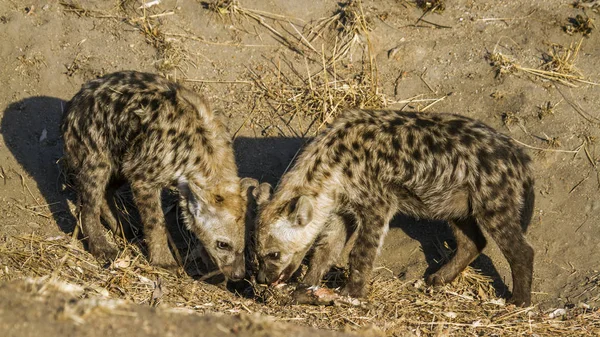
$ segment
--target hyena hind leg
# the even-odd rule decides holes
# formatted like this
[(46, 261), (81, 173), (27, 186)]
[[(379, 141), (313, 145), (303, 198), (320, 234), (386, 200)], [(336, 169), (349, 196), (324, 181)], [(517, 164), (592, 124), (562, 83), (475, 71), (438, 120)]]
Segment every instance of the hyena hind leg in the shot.
[(329, 221), (328, 226), (314, 245), (314, 250), (309, 262), (309, 267), (307, 272), (303, 279), (303, 284), (310, 286), (316, 286), (320, 284), (324, 276), (339, 259), (342, 254), (345, 245), (347, 233), (346, 227), (341, 218), (337, 217), (332, 217)]
[(457, 244), (456, 251), (452, 258), (435, 273), (428, 276), (426, 280), (427, 284), (432, 285), (442, 285), (452, 281), (478, 256), (486, 245), (486, 240), (475, 219), (471, 217), (465, 219), (450, 221), (449, 222), (454, 234)]
[(144, 237), (146, 241), (151, 264), (168, 269), (172, 269), (177, 268), (177, 264), (168, 246), (168, 239), (165, 219), (162, 211), (160, 198), (161, 190), (160, 188), (148, 186), (145, 182), (139, 181), (135, 181), (131, 183), (131, 187), (136, 205), (138, 209), (143, 225)]
[(118, 252), (117, 248), (106, 239), (103, 226), (101, 225), (100, 218), (105, 202), (105, 192), (110, 176), (110, 166), (106, 163), (90, 163), (85, 166), (77, 177), (77, 181), (80, 203), (81, 201), (81, 214), (82, 230), (87, 239), (89, 250), (96, 258), (112, 260), (117, 256)]
[(526, 240), (519, 222), (519, 212), (515, 211), (502, 214), (497, 213), (495, 216), (479, 221), (497, 244), (510, 265), (513, 283), (513, 290), (510, 302), (520, 306), (529, 306), (531, 302), (531, 289), (533, 269), (534, 251)]

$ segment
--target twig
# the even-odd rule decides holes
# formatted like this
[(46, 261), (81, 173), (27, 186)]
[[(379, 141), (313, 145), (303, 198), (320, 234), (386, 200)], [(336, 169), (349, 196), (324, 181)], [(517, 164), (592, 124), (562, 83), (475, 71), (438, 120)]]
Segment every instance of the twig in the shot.
[(430, 108), (430, 107), (447, 98), (450, 95), (446, 95), (436, 100), (429, 104), (424, 108), (419, 111), (422, 112), (423, 112)]
[(238, 84), (253, 85), (255, 84), (251, 81), (237, 80), (208, 80), (198, 79), (184, 78), (186, 79), (182, 79), (187, 82), (202, 83), (223, 84)]
[(519, 144), (528, 148), (537, 150), (542, 151), (552, 152), (567, 153), (572, 153), (576, 154), (580, 152), (581, 145), (577, 150), (567, 150), (553, 149), (549, 149), (541, 148), (529, 145), (522, 142), (516, 139), (511, 137), (511, 139)]
[(525, 16), (512, 18), (484, 18), (478, 19), (475, 21), (508, 21), (515, 20), (524, 19), (529, 17), (535, 13), (537, 9), (533, 9), (530, 13)]

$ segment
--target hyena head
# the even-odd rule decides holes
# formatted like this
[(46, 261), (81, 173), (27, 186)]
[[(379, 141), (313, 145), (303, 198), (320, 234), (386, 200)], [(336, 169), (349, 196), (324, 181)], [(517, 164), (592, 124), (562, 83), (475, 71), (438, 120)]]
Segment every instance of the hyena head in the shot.
[(263, 207), (259, 207), (259, 212), (256, 235), (257, 255), (259, 266), (257, 278), (258, 283), (271, 284), (287, 281), (299, 267), (304, 257), (310, 248), (315, 238), (318, 233), (313, 224), (313, 202), (312, 198), (304, 196), (294, 198), (283, 205), (271, 202)]
[(244, 256), (245, 242), (245, 219), (247, 203), (246, 198), (246, 191), (241, 188), (239, 180), (234, 182), (223, 183), (205, 188), (201, 188), (191, 182), (180, 179), (178, 186), (181, 196), (181, 205), (188, 229), (196, 235), (212, 260), (229, 280), (242, 280), (245, 275), (245, 260)]

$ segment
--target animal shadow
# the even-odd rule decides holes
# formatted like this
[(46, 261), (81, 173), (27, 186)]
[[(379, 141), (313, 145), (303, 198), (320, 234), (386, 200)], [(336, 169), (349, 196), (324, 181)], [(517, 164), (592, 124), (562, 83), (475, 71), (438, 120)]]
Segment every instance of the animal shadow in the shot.
[[(425, 271), (423, 277), (426, 277), (440, 269), (447, 261), (447, 257), (452, 257), (452, 253), (456, 248), (456, 242), (449, 225), (443, 221), (420, 220), (401, 214), (397, 214), (390, 223), (390, 228), (399, 228), (411, 238), (417, 240), (420, 244), (428, 266)], [(506, 296), (509, 292), (507, 285), (503, 281), (501, 275), (499, 274), (492, 261), (486, 254), (482, 253), (469, 265), (473, 268), (479, 270), (481, 274), (492, 279), (492, 285), (494, 288), (497, 296)], [(447, 247), (443, 246), (445, 242), (449, 245)]]
[(72, 232), (77, 222), (69, 210), (68, 200), (74, 201), (74, 195), (64, 188), (64, 181), (61, 176), (60, 161), (62, 154), (62, 142), (60, 134), (60, 122), (67, 102), (59, 98), (44, 96), (34, 96), (12, 103), (5, 109), (0, 126), (0, 131), (9, 150), (28, 175), (33, 178), (40, 192), (48, 205), (49, 210), (60, 229), (66, 233)]

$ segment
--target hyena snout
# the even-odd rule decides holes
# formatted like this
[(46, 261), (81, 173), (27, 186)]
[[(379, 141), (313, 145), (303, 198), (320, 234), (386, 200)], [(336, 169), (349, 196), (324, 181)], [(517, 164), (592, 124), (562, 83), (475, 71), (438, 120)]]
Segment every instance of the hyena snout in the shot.
[(257, 283), (262, 284), (267, 284), (272, 283), (268, 281), (267, 272), (263, 269), (265, 268), (260, 268), (257, 275), (256, 279)]
[(229, 280), (236, 281), (242, 280), (244, 277), (246, 272), (245, 267), (245, 260), (243, 254), (237, 254), (234, 258), (232, 263), (224, 265), (220, 268), (223, 273)]

